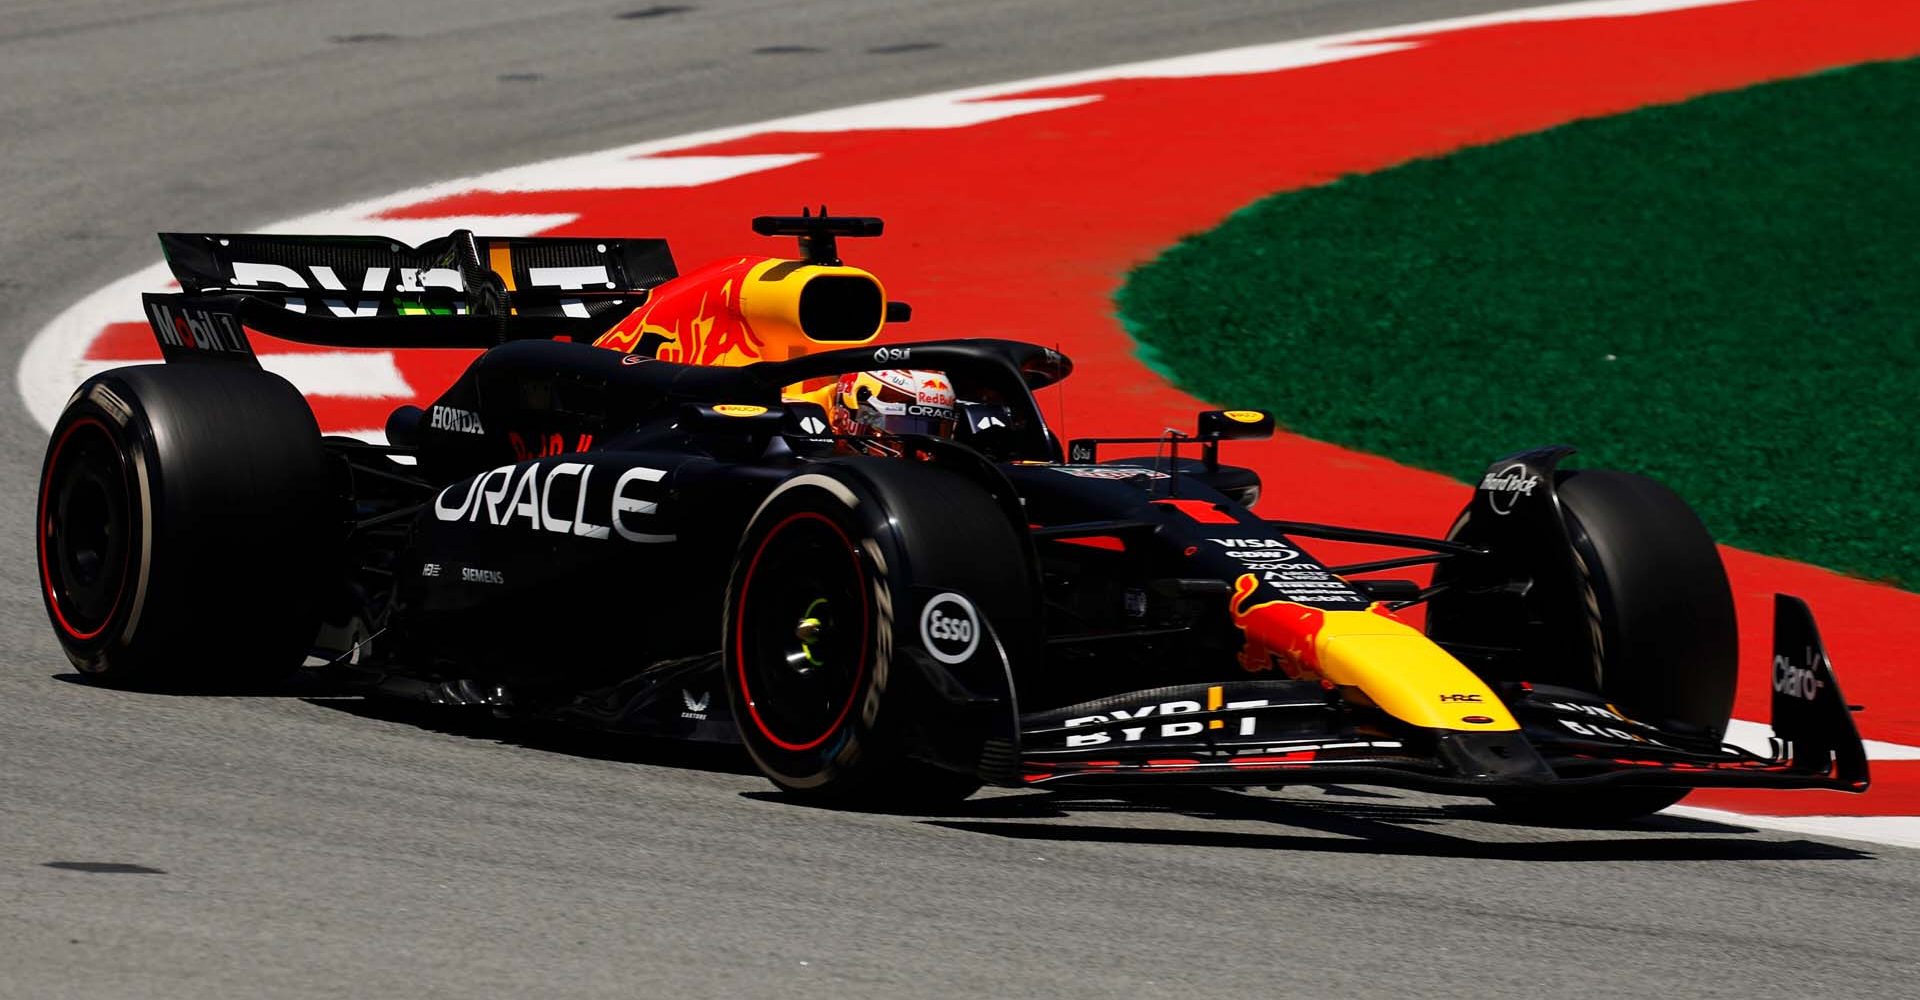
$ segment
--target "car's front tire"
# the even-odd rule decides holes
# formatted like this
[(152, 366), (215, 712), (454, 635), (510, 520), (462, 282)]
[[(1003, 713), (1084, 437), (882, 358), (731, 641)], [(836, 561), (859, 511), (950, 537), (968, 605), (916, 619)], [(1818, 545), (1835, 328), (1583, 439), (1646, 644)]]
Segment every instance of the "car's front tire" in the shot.
[(961, 594), (974, 609), (973, 622), (1025, 628), (1032, 618), (1028, 568), (1014, 528), (992, 498), (963, 476), (939, 468), (894, 460), (857, 460), (816, 465), (779, 486), (752, 518), (741, 543), (728, 590), (723, 659), (728, 694), (743, 743), (762, 772), (785, 792), (804, 798), (858, 808), (911, 809), (959, 801), (981, 786), (980, 778), (914, 757), (914, 684), (919, 683), (904, 647), (921, 641), (916, 580)]
[[(1532, 629), (1579, 641), (1538, 648), (1520, 660), (1515, 674), (1488, 679), (1545, 681), (1595, 692), (1633, 717), (1709, 739), (1720, 739), (1729, 724), (1737, 675), (1737, 635), (1731, 589), (1714, 540), (1691, 508), (1667, 487), (1647, 477), (1611, 470), (1563, 470), (1553, 474), (1567, 539), (1542, 540), (1542, 544), (1571, 544), (1580, 579), (1575, 588), (1534, 588), (1506, 629), (1514, 637)], [(1617, 822), (1649, 814), (1681, 801), (1690, 789), (1659, 787), (1586, 787), (1491, 796), (1506, 813), (1525, 821), (1575, 825)], [(1429, 632), (1439, 639), (1449, 639), (1460, 603), (1477, 598), (1437, 598), (1429, 614)], [(1467, 523), (1463, 517), (1452, 533), (1458, 537)], [(1525, 670), (1559, 670), (1553, 674), (1525, 674)], [(1449, 579), (1444, 566), (1435, 580)]]

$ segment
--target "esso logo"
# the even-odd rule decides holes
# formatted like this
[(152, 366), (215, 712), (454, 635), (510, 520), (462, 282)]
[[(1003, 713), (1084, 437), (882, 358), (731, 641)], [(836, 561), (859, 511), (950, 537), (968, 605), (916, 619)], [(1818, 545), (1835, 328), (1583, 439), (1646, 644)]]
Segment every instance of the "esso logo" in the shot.
[(923, 647), (938, 661), (948, 664), (957, 664), (968, 661), (977, 649), (982, 629), (977, 611), (968, 599), (958, 593), (946, 592), (932, 597), (924, 607), (920, 620), (920, 630)]

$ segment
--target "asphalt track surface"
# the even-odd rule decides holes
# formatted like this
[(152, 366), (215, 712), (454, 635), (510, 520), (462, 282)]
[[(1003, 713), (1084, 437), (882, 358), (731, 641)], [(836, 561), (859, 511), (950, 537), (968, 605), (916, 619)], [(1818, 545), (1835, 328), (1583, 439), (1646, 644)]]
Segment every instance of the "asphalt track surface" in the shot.
[[(825, 812), (780, 802), (739, 756), (610, 743), (323, 696), (194, 697), (123, 693), (75, 684), (45, 625), (31, 566), (31, 498), (45, 439), (12, 393), (0, 394), (7, 529), (0, 539), (0, 997), (1158, 995), (1180, 990), (1211, 996), (1914, 996), (1920, 852), (1666, 818), (1607, 832), (1506, 826), (1474, 801), (1344, 788), (1192, 795), (1135, 803), (998, 792), (936, 817)], [(154, 259), (155, 229), (235, 229), (458, 174), (801, 111), (1105, 64), (1496, 9), (1509, 2), (1135, 2), (697, 2), (677, 13), (647, 3), (42, 1), (0, 4), (0, 277), (6, 345), (15, 350), (65, 303)]]

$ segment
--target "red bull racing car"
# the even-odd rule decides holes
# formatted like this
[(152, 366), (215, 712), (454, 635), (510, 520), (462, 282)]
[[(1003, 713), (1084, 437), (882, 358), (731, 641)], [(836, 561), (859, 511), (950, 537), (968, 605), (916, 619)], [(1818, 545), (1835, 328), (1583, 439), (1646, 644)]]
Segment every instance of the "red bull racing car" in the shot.
[[(636, 734), (741, 743), (768, 778), (791, 794), (882, 808), (962, 798), (979, 787), (1359, 782), (1481, 795), (1521, 813), (1577, 822), (1646, 814), (1703, 785), (1865, 790), (1869, 775), (1860, 739), (1805, 605), (1785, 595), (1776, 600), (1772, 754), (1724, 744), (1736, 679), (1734, 607), (1715, 545), (1687, 505), (1653, 480), (1613, 471), (1559, 468), (1568, 447), (1528, 450), (1494, 462), (1444, 539), (1274, 519), (1254, 511), (1259, 477), (1222, 461), (1223, 444), (1271, 436), (1275, 423), (1262, 411), (1204, 411), (1191, 434), (1061, 442), (1043, 420), (1033, 394), (1072, 371), (1054, 349), (978, 338), (875, 346), (883, 327), (909, 318), (873, 275), (839, 261), (838, 239), (880, 234), (880, 220), (820, 215), (755, 219), (757, 233), (800, 237), (798, 257), (733, 257), (682, 275), (660, 240), (448, 237), (417, 248), (373, 238), (163, 234), (180, 292), (145, 297), (165, 363), (102, 372), (78, 387), (52, 433), (38, 496), (37, 551), (47, 613), (66, 654), (90, 679), (124, 685), (218, 685), (319, 665), (389, 694)], [(322, 434), (300, 393), (256, 361), (252, 335), (341, 348), (483, 348), (431, 404), (393, 412), (384, 445)], [(1314, 556), (1317, 540), (1372, 543), (1408, 552), (1340, 566)], [(1424, 603), (1424, 629), (1401, 613)], [(1284, 483), (1263, 504), (1284, 510)]]

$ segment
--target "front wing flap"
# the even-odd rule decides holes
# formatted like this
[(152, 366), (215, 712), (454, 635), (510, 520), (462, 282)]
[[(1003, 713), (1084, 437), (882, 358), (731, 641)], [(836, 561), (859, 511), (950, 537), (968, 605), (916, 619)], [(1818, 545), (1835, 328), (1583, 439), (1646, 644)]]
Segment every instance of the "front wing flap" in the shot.
[(1220, 785), (1265, 785), (1297, 782), (1352, 781), (1421, 787), (1536, 784), (1554, 781), (1554, 776), (1528, 742), (1515, 732), (1437, 733), (1396, 727), (1383, 713), (1355, 712), (1333, 689), (1313, 681), (1260, 680), (1166, 687), (1112, 696), (1024, 717), (1021, 724), (1022, 779), (1025, 784), (1152, 783), (1168, 780)]
[(1569, 689), (1512, 685), (1500, 692), (1522, 726), (1518, 732), (1450, 732), (1410, 730), (1377, 713), (1343, 703), (1335, 692), (1307, 681), (1247, 681), (1153, 689), (1083, 703), (1022, 718), (1021, 780), (1028, 785), (1105, 785), (1183, 783), (1215, 785), (1268, 785), (1341, 782), (1394, 786), (1466, 794), (1503, 790), (1609, 784), (1645, 786), (1815, 788), (1863, 791), (1866, 775), (1831, 759), (1811, 760), (1779, 741), (1770, 757), (1725, 744), (1712, 734), (1675, 732), (1634, 720), (1593, 695)]

